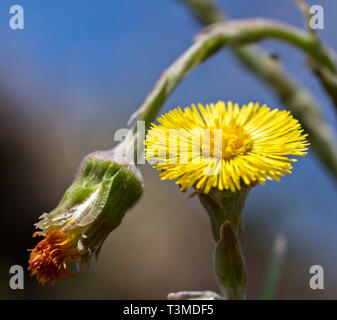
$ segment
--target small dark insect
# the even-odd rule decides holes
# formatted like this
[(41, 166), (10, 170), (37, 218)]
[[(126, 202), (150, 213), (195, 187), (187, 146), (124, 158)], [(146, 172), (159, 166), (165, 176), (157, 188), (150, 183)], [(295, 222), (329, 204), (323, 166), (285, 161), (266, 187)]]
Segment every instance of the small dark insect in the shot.
[(279, 61), (280, 60), (280, 56), (279, 55), (275, 53), (271, 53), (270, 56), (270, 58), (276, 61)]

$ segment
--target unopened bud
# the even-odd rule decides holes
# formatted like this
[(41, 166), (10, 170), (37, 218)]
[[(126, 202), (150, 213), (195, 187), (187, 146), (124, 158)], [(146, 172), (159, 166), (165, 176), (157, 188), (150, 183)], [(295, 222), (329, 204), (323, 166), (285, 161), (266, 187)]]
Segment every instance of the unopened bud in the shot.
[(129, 163), (126, 158), (115, 161), (114, 156), (114, 150), (93, 152), (83, 159), (73, 183), (66, 191), (58, 206), (49, 213), (44, 213), (36, 225), (41, 231), (35, 232), (33, 236), (40, 235), (44, 237), (30, 253), (29, 266), (32, 275), (35, 275), (42, 285), (49, 280), (53, 284), (56, 280), (61, 279), (66, 275), (75, 276), (68, 269), (68, 262), (88, 262), (92, 255), (97, 255), (105, 239), (120, 223), (127, 210), (132, 207), (142, 194), (143, 186), (141, 174), (134, 165)]

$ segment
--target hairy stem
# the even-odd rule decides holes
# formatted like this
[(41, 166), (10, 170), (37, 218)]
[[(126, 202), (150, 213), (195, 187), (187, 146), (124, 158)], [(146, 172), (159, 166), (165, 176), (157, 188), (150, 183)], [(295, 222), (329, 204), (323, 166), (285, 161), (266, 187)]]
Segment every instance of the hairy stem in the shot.
[(199, 194), (199, 198), (200, 202), (209, 215), (210, 219), (213, 237), (216, 243), (214, 257), (214, 266), (216, 277), (225, 297), (231, 300), (245, 299), (246, 280), (247, 280), (245, 264), (242, 248), (242, 213), (246, 199), (251, 188), (244, 185), (240, 191), (233, 192), (229, 190), (219, 191), (216, 189), (212, 189), (209, 194)]

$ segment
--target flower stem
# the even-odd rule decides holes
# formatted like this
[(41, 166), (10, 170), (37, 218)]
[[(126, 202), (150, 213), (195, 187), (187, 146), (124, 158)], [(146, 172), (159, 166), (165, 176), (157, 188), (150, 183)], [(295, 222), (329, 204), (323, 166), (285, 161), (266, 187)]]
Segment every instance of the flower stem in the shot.
[(242, 251), (242, 213), (250, 187), (243, 186), (240, 191), (232, 192), (229, 190), (220, 191), (212, 189), (209, 194), (199, 194), (199, 198), (201, 203), (208, 213), (210, 218), (213, 237), (216, 243), (214, 258), (214, 266), (217, 279), (227, 299), (244, 299), (245, 295), (246, 281), (246, 274), (244, 258)]

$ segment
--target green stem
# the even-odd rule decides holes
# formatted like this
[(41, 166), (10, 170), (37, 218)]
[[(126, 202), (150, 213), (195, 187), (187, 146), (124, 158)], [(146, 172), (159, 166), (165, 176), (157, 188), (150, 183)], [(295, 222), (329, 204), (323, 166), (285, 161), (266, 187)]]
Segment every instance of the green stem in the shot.
[(309, 59), (309, 65), (313, 71), (320, 81), (322, 85), (325, 89), (334, 105), (337, 109), (337, 73), (334, 71), (322, 66), (318, 64), (314, 61)]
[(285, 258), (287, 246), (287, 238), (283, 235), (279, 235), (275, 238), (273, 246), (269, 266), (266, 275), (265, 281), (259, 297), (260, 300), (270, 300), (275, 298), (275, 294), (277, 290), (280, 280), (281, 271)]
[(312, 58), (330, 69), (334, 69), (334, 63), (329, 53), (324, 47), (318, 46), (316, 41), (308, 34), (298, 29), (272, 20), (264, 19), (247, 19), (218, 24), (211, 28), (207, 29), (198, 35), (194, 44), (175, 62), (164, 72), (152, 91), (147, 97), (142, 105), (131, 117), (130, 121), (140, 116), (139, 120), (147, 121), (146, 126), (152, 121), (166, 99), (188, 72), (226, 45), (246, 44), (262, 40), (268, 38), (274, 38), (288, 42), (300, 48), (309, 54)]
[(208, 213), (210, 218), (213, 236), (216, 243), (214, 258), (214, 266), (217, 279), (223, 291), (226, 298), (232, 300), (245, 299), (246, 277), (245, 263), (242, 248), (242, 213), (250, 187), (242, 186), (241, 191), (231, 192), (230, 190), (220, 191), (216, 189), (212, 189), (209, 194), (199, 194), (199, 200)]
[[(213, 189), (207, 194), (199, 193), (199, 199), (201, 203), (209, 214), (210, 218), (213, 237), (216, 242), (220, 240), (220, 232), (221, 224), (222, 226), (226, 220), (230, 221), (234, 230), (239, 231), (241, 224), (241, 214), (243, 210), (245, 202), (249, 192), (250, 188), (242, 185), (242, 190), (235, 192), (229, 191), (231, 190), (220, 191)], [(241, 241), (241, 232), (239, 232), (240, 239)]]
[[(263, 51), (256, 46), (250, 45), (244, 46), (232, 46), (230, 47), (238, 59), (249, 71), (260, 79), (273, 89), (282, 104), (287, 108), (291, 110), (294, 115), (301, 123), (307, 133), (308, 133), (312, 148), (320, 160), (337, 180), (337, 156), (336, 139), (333, 128), (324, 120), (320, 112), (321, 108), (308, 89), (297, 83), (284, 69), (281, 62), (272, 58), (268, 53)], [(188, 6), (193, 14), (201, 24), (206, 25), (225, 21), (226, 17), (222, 15), (212, 0), (179, 0)], [(311, 59), (312, 68), (314, 71), (321, 70), (325, 75), (321, 77), (325, 79), (325, 85), (337, 106), (337, 81), (334, 81), (335, 77), (328, 76), (335, 73), (329, 68), (322, 68), (321, 64), (314, 65)], [(334, 59), (329, 58), (330, 62)]]
[[(332, 70), (325, 67), (321, 65), (309, 58), (308, 64), (309, 66), (320, 81), (322, 85), (325, 89), (333, 103), (337, 109), (337, 72), (336, 68)], [(307, 28), (309, 33), (316, 39), (317, 43), (319, 43), (319, 39), (314, 29), (310, 28), (310, 21), (313, 15), (310, 11), (310, 6), (302, 0), (295, 0), (295, 2), (300, 9), (303, 13), (305, 15)]]

